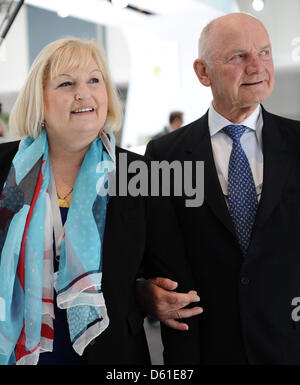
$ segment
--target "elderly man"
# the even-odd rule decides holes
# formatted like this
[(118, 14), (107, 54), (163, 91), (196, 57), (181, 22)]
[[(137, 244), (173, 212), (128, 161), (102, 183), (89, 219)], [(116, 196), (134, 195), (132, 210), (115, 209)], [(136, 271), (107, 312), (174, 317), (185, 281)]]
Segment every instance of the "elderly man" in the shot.
[[(271, 114), (260, 104), (270, 96), (274, 85), (274, 70), (270, 40), (267, 31), (260, 21), (247, 14), (236, 13), (227, 15), (214, 20), (205, 27), (199, 41), (199, 58), (194, 61), (194, 70), (202, 85), (212, 88), (213, 100), (208, 112), (199, 119), (167, 136), (151, 141), (147, 148), (147, 155), (156, 160), (204, 161), (205, 185), (205, 196), (203, 206), (194, 208), (185, 207), (183, 196), (172, 198), (186, 246), (186, 257), (194, 276), (195, 283), (194, 287), (201, 298), (200, 307), (186, 308), (187, 305), (197, 301), (196, 292), (176, 293), (176, 282), (161, 278), (155, 278), (139, 283), (139, 293), (148, 312), (162, 321), (162, 336), (167, 339), (171, 329), (178, 334), (178, 342), (184, 333), (190, 319), (197, 319), (200, 331), (199, 346), (201, 364), (300, 364), (300, 317), (295, 313), (300, 300), (300, 123)], [(202, 312), (202, 305), (204, 313), (184, 321), (178, 319), (191, 317)]]

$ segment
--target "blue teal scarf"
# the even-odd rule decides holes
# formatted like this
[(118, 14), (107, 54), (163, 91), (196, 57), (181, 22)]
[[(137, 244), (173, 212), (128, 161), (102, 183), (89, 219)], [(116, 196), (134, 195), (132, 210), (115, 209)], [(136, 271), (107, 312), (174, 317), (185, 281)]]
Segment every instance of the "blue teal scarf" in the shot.
[(0, 251), (1, 255), (0, 274), (0, 364), (37, 364), (40, 352), (52, 351), (53, 335), (53, 284), (57, 288), (57, 306), (66, 309), (71, 341), (76, 352), (81, 355), (88, 343), (108, 327), (109, 320), (101, 287), (102, 275), (102, 247), (108, 195), (99, 194), (99, 190), (105, 190), (108, 173), (113, 172), (115, 165), (113, 157), (109, 154), (114, 153), (114, 137), (110, 135), (110, 151), (106, 152), (103, 147), (103, 140), (98, 138), (92, 142), (83, 162), (75, 183), (66, 224), (61, 239), (59, 268), (56, 285), (53, 279), (53, 233), (54, 229), (53, 206), (50, 195), (52, 179), (46, 131), (42, 131), (38, 138), (34, 140), (29, 137), (22, 141), (19, 150), (15, 156), (0, 199)]

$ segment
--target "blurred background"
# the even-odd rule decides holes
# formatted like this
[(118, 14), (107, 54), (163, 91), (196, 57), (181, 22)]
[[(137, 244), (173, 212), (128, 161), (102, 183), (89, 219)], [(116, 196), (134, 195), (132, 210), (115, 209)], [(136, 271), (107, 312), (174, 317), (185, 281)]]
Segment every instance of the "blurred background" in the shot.
[[(170, 130), (169, 114), (173, 111), (182, 112), (182, 118), (177, 127), (181, 124), (186, 124), (200, 117), (208, 108), (212, 99), (210, 90), (200, 84), (193, 70), (193, 62), (197, 56), (198, 39), (202, 29), (210, 20), (226, 13), (241, 11), (250, 13), (262, 21), (269, 32), (272, 43), (276, 74), (276, 83), (274, 93), (263, 105), (271, 112), (295, 119), (300, 119), (300, 0), (128, 0), (26, 0), (22, 6), (0, 47), (0, 142), (13, 139), (8, 132), (8, 117), (20, 89), (23, 85), (29, 69), (38, 52), (48, 43), (58, 38), (70, 35), (94, 39), (103, 47), (114, 82), (117, 87), (124, 109), (124, 120), (122, 129), (117, 133), (117, 144), (143, 154), (147, 143), (154, 136)], [(151, 319), (146, 319), (145, 326), (153, 364), (162, 364), (162, 349), (158, 323)], [(19, 3), (8, 0), (0, 0), (0, 37), (5, 30), (7, 22)]]
[[(273, 48), (276, 71), (276, 85), (274, 93), (264, 106), (272, 112), (295, 119), (300, 118), (300, 0), (128, 0), (28, 0), (24, 2), (0, 48), (0, 87), (1, 119), (0, 128), (4, 133), (1, 140), (10, 140), (7, 131), (7, 120), (17, 95), (24, 82), (30, 66), (38, 53), (47, 43), (63, 36), (71, 35), (95, 39), (104, 48), (113, 80), (118, 89), (124, 108), (124, 121), (122, 129), (117, 133), (117, 144), (143, 154), (145, 146), (152, 136), (156, 135), (169, 125), (169, 113), (174, 110), (183, 112), (183, 124), (187, 124), (201, 116), (207, 109), (211, 101), (210, 90), (200, 85), (193, 70), (193, 62), (197, 55), (198, 38), (204, 25), (214, 18), (230, 12), (243, 11), (253, 14), (263, 22), (269, 31)], [(0, 0), (0, 34), (5, 26), (8, 15), (18, 3), (7, 0)]]

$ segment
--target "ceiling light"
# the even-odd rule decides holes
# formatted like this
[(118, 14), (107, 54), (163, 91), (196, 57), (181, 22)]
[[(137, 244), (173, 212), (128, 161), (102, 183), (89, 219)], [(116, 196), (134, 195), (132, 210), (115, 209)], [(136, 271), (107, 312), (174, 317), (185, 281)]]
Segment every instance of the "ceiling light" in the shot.
[(259, 11), (263, 10), (264, 6), (265, 5), (263, 0), (253, 0), (252, 2), (252, 6), (255, 11)]

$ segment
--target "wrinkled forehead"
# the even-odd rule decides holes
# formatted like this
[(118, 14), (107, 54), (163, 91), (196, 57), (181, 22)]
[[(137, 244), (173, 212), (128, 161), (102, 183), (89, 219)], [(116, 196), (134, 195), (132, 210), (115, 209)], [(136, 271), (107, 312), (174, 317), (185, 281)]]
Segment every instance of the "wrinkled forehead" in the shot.
[(258, 20), (254, 19), (238, 20), (232, 20), (228, 22), (216, 24), (213, 29), (211, 35), (211, 46), (213, 51), (224, 54), (231, 50), (242, 50), (244, 51), (259, 50), (270, 45), (270, 41), (268, 33), (263, 25)]

